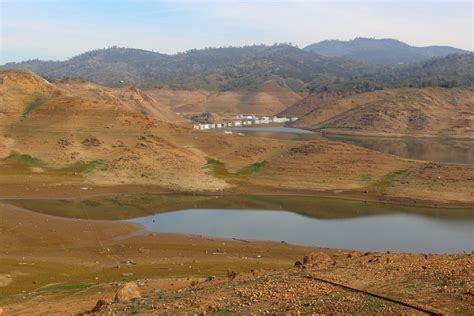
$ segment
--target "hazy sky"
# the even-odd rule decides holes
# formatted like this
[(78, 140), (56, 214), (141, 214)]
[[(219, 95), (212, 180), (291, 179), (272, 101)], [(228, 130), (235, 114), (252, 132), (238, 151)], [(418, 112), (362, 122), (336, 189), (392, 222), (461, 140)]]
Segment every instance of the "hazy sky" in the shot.
[(18, 61), (35, 58), (46, 59), (66, 59), (88, 50), (116, 45), (158, 51), (164, 53), (173, 53), (194, 48), (261, 43), (290, 42), (301, 47), (326, 39), (338, 39), (347, 40), (355, 37), (396, 38), (415, 46), (448, 45), (473, 51), (473, 1), (286, 1), (238, 1), (224, 0), (204, 1), (98, 0), (52, 0), (48, 1), (30, 0), (0, 0), (1, 18), (0, 22), (1, 48), (0, 64), (10, 61)]

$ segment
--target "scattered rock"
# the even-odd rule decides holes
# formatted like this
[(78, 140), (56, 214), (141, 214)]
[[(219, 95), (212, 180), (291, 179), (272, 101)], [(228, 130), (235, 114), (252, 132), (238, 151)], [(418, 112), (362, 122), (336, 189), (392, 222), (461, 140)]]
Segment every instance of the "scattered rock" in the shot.
[(321, 147), (314, 144), (306, 144), (298, 147), (290, 148), (289, 151), (290, 155), (296, 155), (298, 154), (303, 155), (318, 154), (322, 152), (323, 151)]
[(89, 147), (94, 146), (100, 146), (102, 143), (102, 141), (101, 141), (94, 136), (90, 136), (82, 141), (82, 144)]
[(368, 263), (372, 263), (379, 262), (380, 261), (379, 257), (375, 257), (370, 259), (369, 258)]
[(93, 313), (100, 311), (100, 309), (104, 306), (112, 304), (112, 298), (108, 296), (103, 296), (105, 297), (100, 298), (97, 302), (93, 309), (90, 311)]
[(207, 281), (211, 281), (215, 279), (215, 276), (210, 275), (212, 276), (208, 276)]
[(114, 299), (115, 302), (123, 302), (131, 300), (135, 298), (140, 298), (141, 296), (139, 289), (136, 283), (132, 282), (129, 282), (124, 284), (121, 288), (119, 288), (115, 294)]
[(347, 258), (356, 258), (360, 256), (360, 253), (353, 251), (355, 252), (352, 252), (348, 253)]
[(303, 265), (311, 267), (322, 268), (326, 268), (335, 264), (335, 261), (327, 254), (323, 252), (313, 252), (303, 258)]
[(62, 138), (57, 141), (57, 145), (62, 148), (65, 148), (73, 144), (67, 139)]
[(297, 260), (294, 264), (294, 267), (299, 268), (301, 268), (303, 266), (302, 262), (298, 260), (298, 262)]
[(233, 271), (228, 271), (227, 274), (228, 279), (232, 281), (233, 280), (235, 279), (238, 274), (237, 272)]
[(137, 263), (130, 259), (127, 260), (122, 262), (123, 263), (127, 265), (137, 265)]

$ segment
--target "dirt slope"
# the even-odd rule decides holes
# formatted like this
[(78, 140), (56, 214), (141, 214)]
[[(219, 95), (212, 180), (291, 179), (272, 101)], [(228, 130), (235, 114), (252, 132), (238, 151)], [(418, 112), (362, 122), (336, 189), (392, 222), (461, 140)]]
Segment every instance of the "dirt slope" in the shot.
[(287, 88), (286, 89), (269, 84), (258, 91), (237, 91), (213, 92), (202, 90), (181, 90), (161, 89), (147, 90), (147, 93), (160, 102), (167, 105), (174, 111), (178, 113), (200, 113), (204, 112), (219, 113), (231, 113), (235, 114), (244, 113), (248, 114), (252, 113), (256, 114), (269, 115), (277, 114), (301, 99), (304, 94), (300, 95)]
[(170, 132), (180, 133), (183, 129), (189, 133), (189, 129), (182, 126), (157, 120), (155, 116), (143, 113), (127, 101), (117, 101), (115, 94), (120, 95), (129, 93), (135, 96), (140, 92), (118, 90), (110, 93), (106, 90), (98, 89), (94, 86), (89, 90), (82, 83), (79, 88), (72, 84), (66, 89), (38, 80), (37, 76), (27, 73), (1, 72), (3, 83), (1, 87), (2, 95), (5, 101), (2, 111), (4, 118), (1, 126), (3, 162), (8, 173), (32, 173), (48, 178), (47, 182), (54, 182), (50, 174), (62, 175), (77, 174), (77, 181), (90, 181), (107, 184), (136, 183), (154, 183), (164, 186), (178, 186), (176, 180), (194, 187), (193, 182), (208, 178), (207, 183), (210, 189), (225, 186), (223, 181), (208, 176), (201, 168), (206, 162), (205, 154), (193, 149), (182, 147), (170, 142), (166, 138)]
[(331, 133), (337, 133), (371, 135), (436, 137), (440, 136), (474, 138), (474, 92), (469, 90), (437, 88), (415, 89), (395, 89), (364, 93), (340, 100), (334, 103), (322, 104), (294, 124), (293, 126)]
[(58, 87), (76, 95), (80, 95), (86, 98), (118, 104), (128, 109), (142, 114), (146, 116), (151, 117), (160, 121), (174, 123), (189, 123), (188, 121), (174, 112), (167, 106), (162, 104), (155, 99), (148, 95), (143, 91), (137, 88), (133, 87), (114, 89), (87, 82), (75, 82), (65, 81), (54, 84)]
[(354, 93), (323, 92), (322, 92), (318, 92), (309, 95), (297, 102), (283, 111), (278, 114), (282, 116), (293, 117), (302, 117), (316, 109), (333, 105), (339, 100), (345, 97), (348, 97)]

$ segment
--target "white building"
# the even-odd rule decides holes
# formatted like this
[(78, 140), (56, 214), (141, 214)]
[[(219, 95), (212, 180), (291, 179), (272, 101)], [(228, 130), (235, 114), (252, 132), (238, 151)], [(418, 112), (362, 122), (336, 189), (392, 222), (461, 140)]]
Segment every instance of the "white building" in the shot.
[(275, 123), (281, 123), (288, 122), (290, 119), (286, 117), (280, 117), (274, 116), (272, 120)]

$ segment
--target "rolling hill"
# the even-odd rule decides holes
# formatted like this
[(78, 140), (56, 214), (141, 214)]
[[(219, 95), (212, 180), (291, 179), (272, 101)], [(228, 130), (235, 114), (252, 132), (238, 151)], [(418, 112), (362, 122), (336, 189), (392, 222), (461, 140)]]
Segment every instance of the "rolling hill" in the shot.
[[(293, 124), (294, 126), (308, 129), (321, 131), (325, 133), (383, 136), (418, 136), (429, 137), (436, 136), (470, 138), (474, 138), (474, 92), (469, 90), (438, 88), (427, 88), (421, 89), (404, 88), (400, 89), (391, 89), (360, 94), (330, 102), (314, 104), (311, 112)], [(311, 100), (315, 96), (311, 96), (306, 98)]]
[(239, 90), (233, 91), (184, 90), (167, 89), (165, 88), (148, 90), (145, 92), (161, 103), (167, 105), (174, 111), (178, 113), (199, 113), (208, 112), (213, 113), (232, 114), (247, 113), (249, 114), (272, 115), (276, 114), (302, 99), (307, 94), (302, 92), (299, 93), (295, 92), (282, 81), (272, 80), (264, 83), (258, 91)]
[(271, 46), (258, 45), (242, 47), (214, 48), (199, 50), (194, 50), (174, 55), (167, 55), (143, 50), (115, 47), (87, 52), (63, 62), (44, 62), (39, 60), (5, 64), (4, 68), (26, 69), (34, 71), (41, 75), (48, 77), (60, 78), (67, 77), (84, 79), (105, 85), (116, 87), (127, 85), (135, 85), (145, 88), (150, 88), (166, 85), (188, 89), (194, 89), (201, 88), (209, 90), (258, 90), (264, 82), (274, 79), (283, 80), (296, 91), (305, 89), (305, 84), (311, 81), (316, 75), (327, 78), (342, 76), (359, 71), (366, 72), (366, 67), (358, 63), (343, 61), (332, 58), (327, 58), (284, 44)]
[(173, 112), (168, 106), (161, 103), (145, 92), (135, 87), (127, 87), (114, 89), (89, 82), (85, 82), (69, 80), (61, 80), (59, 81), (53, 81), (56, 86), (70, 93), (92, 100), (96, 102), (105, 101), (110, 104), (117, 104), (128, 110), (142, 114), (147, 117), (156, 119), (163, 122), (174, 123), (190, 123), (189, 121)]
[[(209, 177), (208, 182), (209, 187), (222, 185), (221, 181), (206, 175), (201, 168), (206, 161), (204, 154), (178, 146), (167, 141), (167, 135), (172, 132), (178, 133), (186, 127), (168, 121), (174, 117), (183, 120), (168, 109), (159, 107), (151, 98), (136, 90), (113, 90), (88, 83), (51, 83), (30, 72), (0, 71), (0, 93), (4, 101), (0, 110), (1, 120), (0, 131), (1, 143), (0, 150), (4, 175), (8, 177), (11, 173), (28, 174), (38, 177), (48, 186), (65, 177), (69, 183), (86, 182), (99, 184), (142, 183), (158, 182), (165, 186), (170, 186), (177, 181), (191, 189), (193, 179)], [(10, 176), (9, 184), (15, 183)], [(29, 182), (36, 183), (33, 177)]]
[[(203, 132), (162, 120), (170, 118), (134, 106), (136, 101), (147, 98), (146, 93), (134, 90), (103, 88), (84, 82), (50, 82), (30, 72), (20, 71), (0, 71), (0, 95), (3, 101), (0, 105), (0, 183), (3, 195), (27, 193), (53, 195), (68, 192), (76, 193), (93, 188), (100, 190), (132, 190), (158, 192), (225, 192), (229, 193), (286, 192), (310, 194), (320, 192), (344, 192), (356, 196), (360, 194), (366, 199), (364, 191), (373, 190), (374, 198), (401, 200), (409, 198), (444, 203), (473, 203), (469, 184), (473, 176), (474, 168), (408, 160), (342, 143), (322, 141), (286, 141), (224, 133), (220, 131)], [(464, 97), (473, 94), (457, 89), (445, 89), (437, 94), (447, 94), (461, 111), (470, 111)], [(451, 180), (449, 188), (437, 180), (439, 175), (449, 175)], [(445, 104), (441, 107), (443, 115), (451, 114), (448, 109), (454, 105)], [(390, 95), (404, 100), (405, 96), (398, 96), (395, 90)], [(378, 185), (390, 178), (390, 186)], [(455, 131), (462, 132), (462, 121)], [(386, 91), (373, 92), (374, 100), (378, 94)], [(121, 97), (134, 98), (131, 103)], [(410, 107), (411, 99), (402, 103)], [(437, 103), (440, 96), (429, 101)], [(450, 123), (460, 117), (451, 117)], [(429, 98), (431, 92), (421, 98)]]
[(281, 44), (270, 46), (259, 45), (240, 47), (211, 48), (170, 55), (136, 49), (114, 47), (87, 52), (65, 61), (41, 61), (37, 60), (5, 64), (2, 68), (22, 69), (34, 71), (48, 78), (66, 78), (81, 79), (112, 87), (136, 86), (143, 89), (169, 88), (173, 90), (205, 90), (215, 92), (238, 91), (248, 91), (257, 92), (268, 89), (268, 85), (278, 86), (277, 90), (284, 89), (297, 93), (329, 91), (350, 91), (354, 89), (365, 91), (370, 91), (383, 87), (422, 86), (454, 86), (473, 87), (474, 54), (452, 55), (426, 60), (419, 63), (407, 65), (377, 65), (336, 57), (327, 57), (289, 45)]
[(326, 40), (306, 46), (303, 50), (314, 52), (327, 57), (339, 57), (371, 63), (378, 64), (400, 64), (413, 63), (427, 60), (434, 57), (444, 57), (451, 54), (466, 54), (471, 52), (448, 46), (437, 46), (415, 47), (394, 39), (356, 38), (348, 41), (332, 40)]

